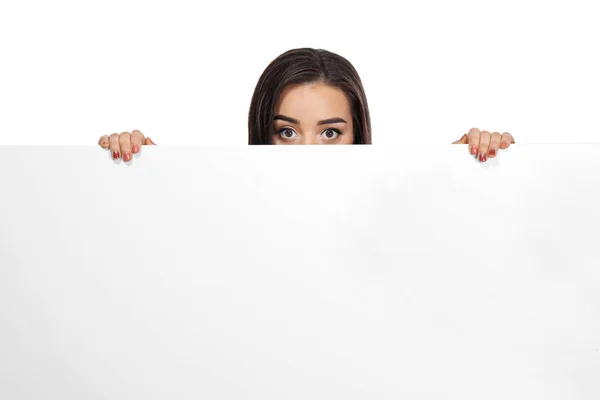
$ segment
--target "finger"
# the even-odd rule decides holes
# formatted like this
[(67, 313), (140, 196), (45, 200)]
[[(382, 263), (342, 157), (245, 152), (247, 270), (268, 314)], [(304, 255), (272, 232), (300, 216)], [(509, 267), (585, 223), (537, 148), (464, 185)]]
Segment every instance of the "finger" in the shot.
[(123, 160), (127, 162), (131, 161), (132, 157), (131, 148), (131, 144), (130, 140), (131, 134), (128, 132), (122, 132), (119, 136), (119, 143), (121, 151), (123, 156)]
[(156, 145), (156, 143), (154, 143), (149, 137), (145, 139), (145, 143), (143, 144), (148, 145)]
[(509, 147), (511, 143), (515, 143), (513, 136), (509, 133), (508, 132), (504, 132), (502, 135), (501, 139), (501, 143), (500, 147), (501, 149), (505, 149)]
[(453, 144), (467, 144), (468, 142), (468, 138), (467, 134), (464, 134), (460, 139), (452, 143)]
[(469, 131), (468, 135), (468, 139), (470, 154), (472, 155), (476, 155), (478, 151), (479, 147), (480, 137), (480, 133), (479, 129), (475, 128), (473, 128)]
[(131, 146), (131, 150), (134, 154), (139, 152), (145, 139), (143, 133), (138, 130), (133, 130), (131, 133), (131, 139), (130, 137)]
[(113, 159), (119, 159), (121, 156), (120, 148), (119, 143), (119, 135), (118, 133), (114, 133), (109, 136), (109, 146)]
[(487, 151), (488, 153), (491, 138), (491, 134), (487, 131), (481, 131), (479, 147), (479, 160), (484, 163), (487, 159)]
[(100, 137), (98, 144), (104, 149), (105, 149), (109, 148), (110, 143), (109, 141), (109, 137), (108, 135), (104, 135)]
[(501, 142), (501, 134), (497, 132), (493, 132), (491, 135), (490, 143), (488, 152), (487, 153), (490, 158), (495, 158)]

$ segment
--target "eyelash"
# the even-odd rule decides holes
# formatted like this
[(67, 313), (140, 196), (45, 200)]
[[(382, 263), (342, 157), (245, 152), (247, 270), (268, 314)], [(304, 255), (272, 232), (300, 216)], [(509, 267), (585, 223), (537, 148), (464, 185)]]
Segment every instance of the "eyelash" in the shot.
[[(295, 132), (292, 128), (290, 128), (286, 127), (281, 129), (277, 132), (278, 134), (278, 135), (287, 140), (292, 139), (290, 138), (286, 138), (282, 136), (282, 133), (288, 130)], [(342, 135), (342, 133), (339, 129), (333, 128), (326, 128), (321, 134), (329, 130), (336, 132), (337, 134), (336, 138)], [(329, 140), (333, 140), (335, 139), (331, 139)]]

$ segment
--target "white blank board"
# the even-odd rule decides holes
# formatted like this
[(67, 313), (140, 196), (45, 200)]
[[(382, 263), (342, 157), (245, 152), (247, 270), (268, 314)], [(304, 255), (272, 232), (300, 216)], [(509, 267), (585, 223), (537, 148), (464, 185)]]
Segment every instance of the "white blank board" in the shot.
[(97, 147), (0, 147), (0, 399), (534, 399), (600, 399), (600, 232), (600, 145), (515, 145), (483, 164), (468, 155), (467, 145), (382, 147), (374, 146), (170, 146), (146, 147), (129, 165), (111, 160), (108, 152)]

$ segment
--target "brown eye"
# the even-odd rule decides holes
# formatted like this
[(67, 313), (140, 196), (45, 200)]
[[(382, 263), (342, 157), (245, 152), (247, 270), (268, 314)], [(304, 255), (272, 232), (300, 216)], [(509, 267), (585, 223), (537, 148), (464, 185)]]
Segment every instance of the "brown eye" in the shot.
[(279, 131), (280, 136), (285, 139), (289, 139), (293, 138), (296, 133), (291, 129), (289, 128), (284, 128)]
[(333, 139), (337, 138), (340, 133), (335, 129), (327, 129), (321, 134), (323, 135), (328, 139)]

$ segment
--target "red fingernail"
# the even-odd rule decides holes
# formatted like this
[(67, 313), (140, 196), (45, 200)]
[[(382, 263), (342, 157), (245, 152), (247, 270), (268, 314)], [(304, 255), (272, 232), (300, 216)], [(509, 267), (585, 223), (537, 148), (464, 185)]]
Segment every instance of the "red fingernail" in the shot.
[(479, 158), (479, 159), (481, 162), (485, 162), (487, 159), (487, 157), (485, 153), (480, 153)]
[(114, 159), (118, 159), (120, 156), (119, 152), (118, 151), (114, 151), (113, 153), (113, 157)]
[(496, 150), (494, 149), (490, 149), (489, 151), (489, 155), (491, 156), (495, 156), (496, 154)]
[(477, 150), (476, 146), (472, 145), (470, 149), (471, 156), (472, 155), (473, 155), (477, 154)]
[(504, 141), (501, 143), (502, 148), (503, 147), (507, 147), (508, 145), (508, 143)]
[(126, 161), (130, 161), (132, 159), (132, 155), (130, 153), (126, 152), (124, 155), (124, 160)]
[(132, 150), (133, 153), (137, 153), (139, 150), (139, 148), (137, 144), (135, 145), (133, 145)]

